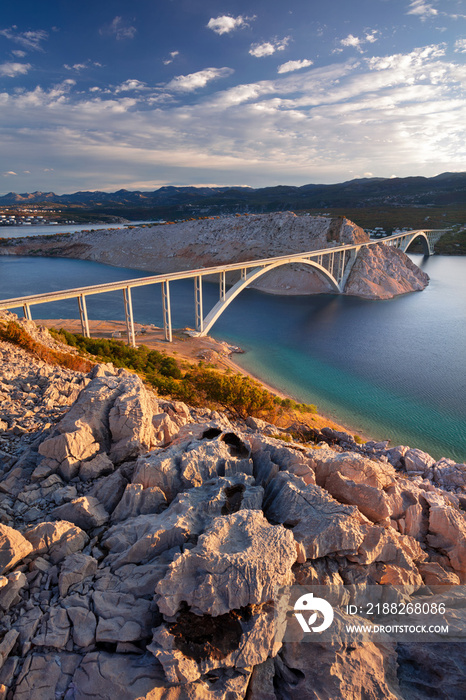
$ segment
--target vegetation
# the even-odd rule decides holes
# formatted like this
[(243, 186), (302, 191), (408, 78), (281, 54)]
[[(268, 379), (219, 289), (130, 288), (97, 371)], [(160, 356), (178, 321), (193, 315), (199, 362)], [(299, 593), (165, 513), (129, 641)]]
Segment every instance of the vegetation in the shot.
[(435, 252), (444, 255), (466, 255), (466, 230), (460, 230), (458, 231), (452, 231), (447, 233), (442, 236), (435, 246)]
[(93, 339), (70, 333), (62, 329), (61, 331), (51, 330), (54, 336), (81, 351), (93, 356), (101, 362), (111, 362), (118, 367), (124, 367), (137, 372), (162, 395), (185, 401), (193, 405), (208, 405), (214, 408), (219, 407), (237, 417), (278, 415), (285, 410), (315, 413), (317, 409), (314, 405), (299, 404), (291, 399), (281, 399), (265, 389), (257, 382), (242, 374), (223, 373), (200, 362), (197, 366), (179, 362), (173, 357), (142, 345), (137, 348), (128, 347), (121, 341), (113, 339)]
[(56, 364), (75, 371), (89, 372), (95, 364), (83, 358), (78, 355), (59, 351), (48, 347), (36, 341), (21, 325), (14, 321), (9, 321), (5, 324), (0, 324), (0, 339), (7, 341), (22, 348), (45, 362)]

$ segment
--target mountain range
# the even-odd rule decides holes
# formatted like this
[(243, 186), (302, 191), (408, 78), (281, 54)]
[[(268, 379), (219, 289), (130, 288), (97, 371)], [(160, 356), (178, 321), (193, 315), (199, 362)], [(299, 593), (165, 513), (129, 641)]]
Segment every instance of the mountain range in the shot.
[(52, 192), (15, 193), (11, 192), (0, 197), (0, 206), (22, 205), (45, 203), (80, 208), (104, 210), (108, 208), (154, 209), (161, 208), (175, 208), (185, 214), (191, 210), (193, 214), (206, 213), (230, 213), (236, 211), (271, 211), (279, 209), (293, 209), (345, 207), (398, 206), (435, 206), (464, 205), (466, 201), (466, 172), (446, 173), (434, 177), (378, 178), (356, 179), (337, 184), (310, 184), (302, 186), (280, 186), (262, 188), (238, 187), (186, 187), (164, 186), (152, 192), (121, 190), (111, 193), (96, 191), (87, 191), (58, 195)]

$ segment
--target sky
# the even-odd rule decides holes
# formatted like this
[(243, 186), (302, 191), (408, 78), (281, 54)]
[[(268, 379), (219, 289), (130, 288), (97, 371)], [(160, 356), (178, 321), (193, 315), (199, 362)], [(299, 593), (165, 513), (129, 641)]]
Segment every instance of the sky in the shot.
[(3, 4), (0, 13), (0, 193), (50, 191), (60, 194), (84, 190), (154, 190), (166, 185), (265, 186), (341, 182), (361, 177), (432, 176), (448, 171), (466, 171), (466, 0), (198, 0), (19, 0)]

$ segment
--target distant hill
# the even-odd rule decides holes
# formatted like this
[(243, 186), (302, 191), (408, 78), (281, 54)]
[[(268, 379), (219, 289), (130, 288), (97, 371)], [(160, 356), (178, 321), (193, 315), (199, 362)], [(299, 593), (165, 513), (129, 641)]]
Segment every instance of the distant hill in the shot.
[(81, 192), (59, 195), (52, 192), (38, 192), (18, 194), (11, 192), (0, 197), (0, 206), (40, 203), (54, 203), (71, 208), (97, 209), (101, 211), (124, 209), (139, 210), (175, 210), (188, 217), (190, 212), (196, 217), (200, 214), (229, 213), (240, 211), (263, 212), (291, 209), (351, 207), (415, 207), (466, 205), (466, 172), (456, 173), (444, 173), (435, 177), (379, 178), (357, 179), (342, 183), (329, 185), (280, 186), (254, 189), (247, 187), (180, 187), (166, 186), (151, 192), (120, 190), (114, 193), (98, 192)]

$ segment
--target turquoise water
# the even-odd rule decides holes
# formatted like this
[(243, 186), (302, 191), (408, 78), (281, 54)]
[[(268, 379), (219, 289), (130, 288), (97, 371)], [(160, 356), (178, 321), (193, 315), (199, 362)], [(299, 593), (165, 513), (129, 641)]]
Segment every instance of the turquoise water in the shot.
[[(466, 457), (466, 257), (411, 256), (431, 276), (431, 283), (424, 291), (401, 296), (389, 301), (373, 301), (335, 295), (304, 297), (280, 297), (246, 289), (230, 306), (214, 327), (213, 335), (244, 347), (246, 354), (235, 356), (237, 362), (257, 376), (300, 400), (316, 404), (321, 411), (348, 425), (378, 439), (389, 438), (393, 444), (406, 444), (426, 450), (436, 457), (449, 456), (462, 462)], [(102, 282), (143, 276), (147, 273), (79, 260), (0, 257), (0, 298), (5, 298)], [(173, 326), (194, 326), (194, 294), (192, 281), (171, 283)], [(133, 289), (134, 314), (137, 322), (162, 324), (160, 286)], [(121, 292), (86, 298), (90, 318), (122, 319), (124, 315)], [(33, 318), (79, 317), (76, 300), (32, 307)], [(217, 285), (204, 284), (204, 312), (217, 301)]]

